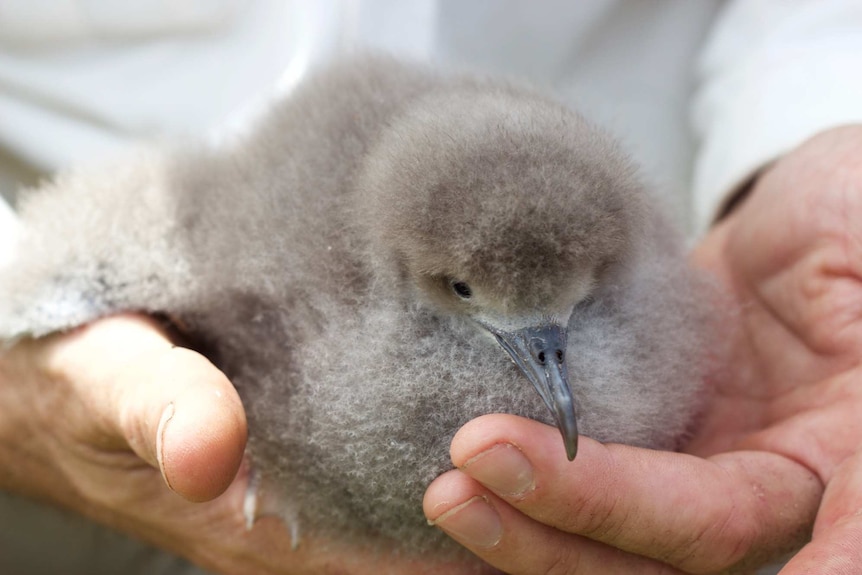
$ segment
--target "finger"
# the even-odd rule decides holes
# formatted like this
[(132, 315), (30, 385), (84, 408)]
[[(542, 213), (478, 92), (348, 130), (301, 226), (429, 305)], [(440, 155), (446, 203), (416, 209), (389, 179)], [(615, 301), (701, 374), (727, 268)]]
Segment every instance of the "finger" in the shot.
[(722, 455), (706, 460), (684, 454), (654, 451), (619, 445), (603, 445), (583, 437), (574, 463), (562, 456), (558, 430), (533, 421), (501, 414), (481, 417), (465, 425), (454, 437), (451, 451), (453, 464), (529, 517), (565, 532), (579, 534), (638, 555), (651, 557), (690, 572), (709, 572), (737, 565), (740, 561), (761, 562), (798, 547), (806, 540), (822, 490), (819, 482), (806, 468), (786, 458), (768, 453), (742, 452)]
[(226, 377), (202, 355), (187, 349), (175, 347), (153, 323), (141, 317), (124, 316), (101, 320), (74, 333), (63, 336), (47, 349), (44, 359), (45, 368), (53, 377), (65, 380), (76, 386), (86, 408), (82, 417), (88, 419), (92, 443), (104, 449), (128, 448), (161, 472), (168, 486), (183, 497), (194, 501), (209, 500), (221, 494), (231, 482), (239, 467), (246, 442), (246, 420), (238, 395)]
[(842, 463), (827, 487), (815, 525), (812, 541), (803, 548), (786, 566), (779, 575), (801, 575), (807, 573), (816, 573), (824, 575), (848, 575), (857, 573), (862, 562), (862, 452), (858, 452)]
[(815, 573), (819, 575), (853, 575), (857, 574), (862, 563), (862, 515), (858, 514), (846, 517), (841, 521), (835, 524), (807, 545), (780, 571), (778, 575), (801, 575)]
[(456, 470), (443, 475), (433, 482), (426, 493), (424, 504), (425, 513), (429, 520), (485, 561), (511, 575), (531, 575), (535, 573), (556, 573), (569, 575), (603, 573), (608, 575), (637, 573), (645, 575), (658, 574), (669, 575), (680, 572), (654, 560), (629, 554), (581, 536), (570, 534), (538, 522), (519, 512), (463, 473)]

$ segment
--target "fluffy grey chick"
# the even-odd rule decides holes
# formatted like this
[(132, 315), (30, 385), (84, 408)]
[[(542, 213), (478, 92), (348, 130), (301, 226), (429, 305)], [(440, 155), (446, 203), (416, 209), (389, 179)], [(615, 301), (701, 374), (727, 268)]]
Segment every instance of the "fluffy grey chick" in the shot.
[(293, 526), (422, 552), (447, 541), (424, 523), (420, 500), (427, 483), (450, 466), (447, 444), (460, 425), (485, 412), (509, 412), (557, 424), (564, 438), (560, 456), (574, 457), (578, 430), (597, 439), (665, 449), (676, 448), (690, 428), (703, 396), (706, 311), (695, 278), (685, 266), (676, 234), (613, 141), (570, 110), (530, 89), (472, 76), (449, 76), (383, 59), (365, 58), (338, 65), (310, 79), (289, 98), (275, 106), (247, 139), (229, 149), (180, 147), (143, 153), (137, 160), (105, 170), (70, 173), (28, 195), (21, 209), (26, 231), (19, 259), (0, 275), (0, 337), (40, 336), (126, 309), (166, 315), (198, 342), (238, 387), (250, 419), (250, 456), (268, 489), (281, 489), (279, 511)]

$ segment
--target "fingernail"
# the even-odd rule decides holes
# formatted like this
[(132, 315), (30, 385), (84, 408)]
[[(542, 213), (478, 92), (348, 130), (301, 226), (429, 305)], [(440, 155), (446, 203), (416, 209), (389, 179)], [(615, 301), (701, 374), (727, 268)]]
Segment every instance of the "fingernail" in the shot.
[(529, 461), (519, 449), (512, 444), (498, 444), (467, 461), (460, 469), (481, 483), (500, 495), (512, 497), (521, 496), (535, 487), (532, 466)]
[(428, 524), (439, 527), (466, 545), (474, 547), (490, 548), (499, 543), (502, 537), (502, 525), (498, 514), (483, 496), (475, 496), (465, 502), (450, 509)]
[(173, 490), (171, 485), (165, 468), (164, 449), (164, 438), (168, 422), (173, 418), (175, 411), (174, 403), (169, 403), (162, 412), (157, 431), (156, 444), (156, 457), (161, 473), (169, 487)]

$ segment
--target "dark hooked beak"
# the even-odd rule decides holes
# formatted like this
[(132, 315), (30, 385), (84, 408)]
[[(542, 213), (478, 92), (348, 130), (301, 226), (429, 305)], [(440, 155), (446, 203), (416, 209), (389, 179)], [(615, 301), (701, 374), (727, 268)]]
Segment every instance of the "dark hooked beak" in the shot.
[(570, 461), (576, 457), (578, 436), (577, 419), (573, 395), (568, 383), (565, 352), (566, 348), (566, 328), (553, 323), (542, 324), (509, 332), (494, 329), (490, 329), (498, 342), (511, 357), (514, 362), (534, 386), (552, 413), (563, 438), (567, 456)]

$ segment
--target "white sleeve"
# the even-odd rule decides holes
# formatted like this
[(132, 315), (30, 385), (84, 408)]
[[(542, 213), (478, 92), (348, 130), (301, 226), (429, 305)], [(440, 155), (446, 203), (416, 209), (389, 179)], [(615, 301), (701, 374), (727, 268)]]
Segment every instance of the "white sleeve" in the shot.
[(862, 3), (857, 0), (737, 0), (726, 7), (714, 28), (703, 53), (699, 68), (699, 84), (693, 104), (693, 124), (700, 146), (694, 173), (694, 208), (698, 230), (704, 230), (712, 223), (732, 193), (759, 169), (819, 131), (842, 124), (862, 121)]

